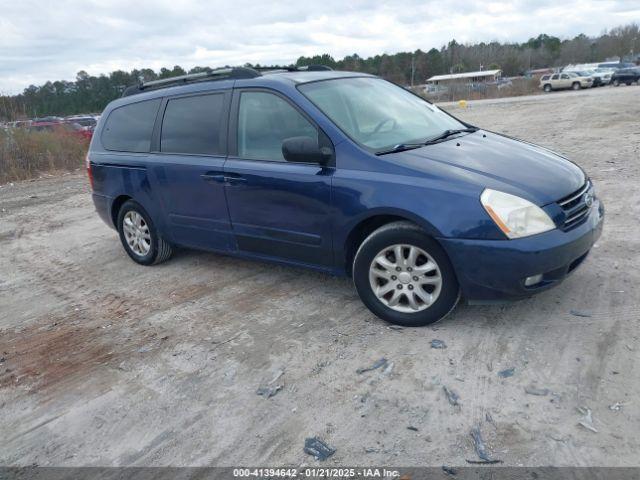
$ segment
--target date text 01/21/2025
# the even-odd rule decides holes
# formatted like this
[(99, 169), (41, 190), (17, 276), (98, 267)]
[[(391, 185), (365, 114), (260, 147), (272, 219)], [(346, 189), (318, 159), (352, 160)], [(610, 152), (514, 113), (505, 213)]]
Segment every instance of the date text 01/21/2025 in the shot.
[(246, 477), (262, 478), (263, 477), (271, 478), (275, 477), (292, 478), (302, 477), (309, 478), (319, 477), (324, 478), (396, 478), (400, 477), (400, 471), (382, 468), (308, 468), (301, 470), (293, 468), (243, 468), (243, 469), (233, 469), (233, 476), (237, 478)]

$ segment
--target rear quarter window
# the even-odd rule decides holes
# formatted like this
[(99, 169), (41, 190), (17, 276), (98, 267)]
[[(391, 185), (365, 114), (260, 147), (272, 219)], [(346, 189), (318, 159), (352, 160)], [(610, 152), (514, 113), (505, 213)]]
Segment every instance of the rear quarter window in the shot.
[(104, 148), (108, 150), (132, 152), (150, 152), (151, 138), (158, 108), (161, 102), (160, 98), (126, 105), (114, 109), (107, 118), (101, 137)]

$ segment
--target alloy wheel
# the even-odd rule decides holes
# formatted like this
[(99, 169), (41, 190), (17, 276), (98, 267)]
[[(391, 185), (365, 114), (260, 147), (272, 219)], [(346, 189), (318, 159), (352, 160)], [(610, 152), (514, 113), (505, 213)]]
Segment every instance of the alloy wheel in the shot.
[(442, 276), (439, 266), (431, 256), (422, 249), (413, 245), (403, 244), (395, 244), (385, 248), (376, 255), (371, 263), (369, 271), (369, 280), (371, 288), (378, 300), (388, 307), (398, 312), (411, 313), (422, 311), (430, 307), (439, 297), (442, 287)]
[(136, 211), (130, 210), (125, 215), (123, 219), (123, 230), (126, 242), (132, 252), (138, 256), (143, 257), (147, 255), (151, 248), (151, 237), (148, 225), (142, 216)]

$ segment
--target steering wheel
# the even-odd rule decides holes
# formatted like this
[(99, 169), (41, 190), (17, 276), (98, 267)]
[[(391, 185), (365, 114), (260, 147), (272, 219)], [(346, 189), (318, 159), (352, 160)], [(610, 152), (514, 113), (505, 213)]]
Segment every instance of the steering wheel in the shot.
[(377, 133), (381, 130), (384, 125), (390, 122), (392, 122), (391, 129), (395, 128), (396, 124), (397, 126), (397, 121), (393, 118), (387, 117), (389, 118), (384, 119), (377, 124), (373, 130), (370, 135), (376, 134)]

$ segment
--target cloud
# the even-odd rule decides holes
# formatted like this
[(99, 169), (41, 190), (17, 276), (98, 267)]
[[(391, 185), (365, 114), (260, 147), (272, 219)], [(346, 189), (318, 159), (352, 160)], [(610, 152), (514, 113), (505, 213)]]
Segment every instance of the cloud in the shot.
[(364, 56), (408, 50), (438, 48), (453, 38), (460, 42), (491, 41), (523, 41), (542, 32), (563, 37), (572, 37), (579, 33), (596, 36), (605, 29), (640, 19), (640, 6), (636, 0), (596, 0), (592, 1), (522, 0), (475, 2), (464, 0), (400, 0), (395, 2), (327, 0), (320, 2), (284, 1), (269, 3), (244, 0), (229, 1), (165, 0), (57, 0), (53, 2), (45, 0), (0, 0), (0, 93), (18, 93), (30, 84), (41, 84), (48, 80), (73, 79), (80, 69), (93, 74), (107, 73), (113, 70), (180, 65), (187, 68), (197, 65), (217, 66), (242, 64), (246, 62), (266, 64), (294, 62), (299, 56), (329, 53), (336, 58), (355, 53)]

